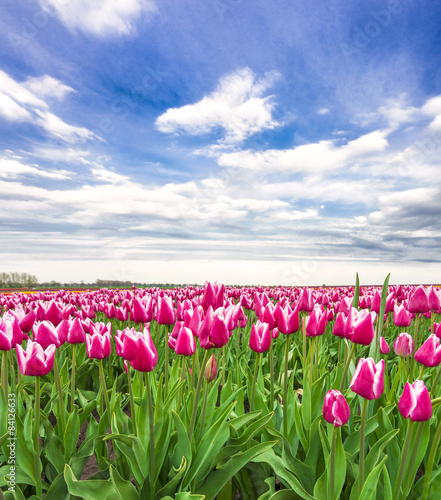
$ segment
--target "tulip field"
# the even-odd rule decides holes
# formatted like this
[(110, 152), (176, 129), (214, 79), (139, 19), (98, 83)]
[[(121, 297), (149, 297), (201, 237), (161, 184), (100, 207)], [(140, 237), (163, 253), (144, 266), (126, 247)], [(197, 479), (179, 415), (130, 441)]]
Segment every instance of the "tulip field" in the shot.
[(78, 292), (66, 290), (0, 294), (0, 334), (1, 368), (0, 391), (0, 499), (90, 500), (214, 500), (230, 500), (441, 499), (441, 353), (440, 290), (435, 286), (389, 285), (389, 276), (382, 287), (360, 286), (357, 278), (355, 286), (329, 288), (265, 287), (230, 287), (207, 282), (204, 287), (108, 289)]

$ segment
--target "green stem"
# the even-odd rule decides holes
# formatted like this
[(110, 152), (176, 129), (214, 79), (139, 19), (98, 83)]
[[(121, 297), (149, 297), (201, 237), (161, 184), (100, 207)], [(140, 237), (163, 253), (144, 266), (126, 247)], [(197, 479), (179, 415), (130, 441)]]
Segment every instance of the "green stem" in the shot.
[(427, 500), (429, 492), (431, 475), (432, 475), (434, 461), (436, 452), (437, 452), (441, 436), (441, 423), (440, 423), (434, 437), (427, 463), (424, 479), (422, 498), (422, 500)]
[(136, 419), (135, 407), (133, 390), (131, 377), (130, 370), (130, 365), (131, 364), (127, 363), (127, 367), (128, 387), (129, 391), (130, 405), (132, 421), (133, 432), (135, 436), (137, 436)]
[(153, 407), (152, 394), (151, 390), (149, 372), (145, 373), (146, 386), (148, 402), (148, 422), (150, 438), (149, 440), (150, 450), (150, 457), (149, 455), (150, 463), (150, 494), (151, 500), (153, 500), (155, 495), (155, 451), (154, 428), (154, 418)]
[(205, 380), (204, 387), (204, 393), (203, 408), (200, 427), (199, 441), (201, 441), (202, 437), (203, 437), (203, 433), (205, 421), (206, 411), (208, 392), (208, 384)]
[(441, 375), (441, 365), (437, 372), (434, 380), (432, 384), (430, 394), (431, 392), (431, 397), (434, 397), (435, 395), (435, 389)]
[(240, 374), (239, 361), (239, 357), (241, 345), (241, 334), (240, 327), (238, 327), (237, 330), (237, 344), (236, 363), (236, 377), (237, 387), (240, 387), (241, 378)]
[(76, 359), (76, 344), (73, 344), (72, 358), (71, 385), (71, 399), (70, 412), (73, 412), (73, 408), (75, 400), (75, 379)]
[(57, 360), (55, 355), (54, 360), (54, 366), (53, 364), (54, 372), (54, 376), (57, 389), (58, 393), (59, 408), (60, 428), (61, 426), (60, 433), (63, 440), (64, 437), (66, 426), (65, 406), (59, 370)]
[(272, 342), (271, 340), (269, 352), (270, 360), (270, 411), (271, 413), (274, 409), (274, 364), (273, 347)]
[(306, 373), (306, 366), (307, 362), (306, 357), (307, 355), (306, 350), (306, 334), (304, 320), (304, 313), (302, 313), (301, 323), (302, 341), (302, 348), (303, 346), (302, 355), (302, 359), (303, 379), (303, 383), (305, 383), (306, 379), (305, 375)]
[(313, 379), (313, 368), (314, 344), (315, 338), (310, 338), (309, 341), (309, 352), (308, 350), (310, 360), (309, 361), (309, 386), (312, 387)]
[(364, 398), (363, 403), (361, 415), (360, 434), (360, 441), (359, 464), (359, 495), (363, 489), (364, 481), (364, 472), (365, 450), (365, 435), (366, 415), (368, 403), (368, 400)]
[(170, 354), (169, 352), (170, 350), (168, 342), (168, 325), (164, 325), (163, 329), (165, 334), (165, 387), (165, 400), (167, 399), (168, 395), (169, 370), (169, 358)]
[(340, 385), (340, 392), (342, 392), (345, 384), (346, 382), (346, 378), (349, 368), (351, 360), (356, 348), (356, 344), (354, 342), (348, 356), (347, 357), (342, 377)]
[[(182, 365), (180, 378), (182, 383), (183, 380), (184, 382), (185, 376), (186, 359), (185, 356), (181, 356), (182, 360)], [(179, 413), (181, 406), (182, 394), (183, 390), (183, 386), (181, 385), (178, 396), (177, 406), (176, 410), (178, 414)]]
[(108, 412), (109, 421), (111, 421), (111, 409), (105, 378), (103, 366), (103, 361), (104, 360), (100, 359), (98, 360), (99, 366), (99, 371), (101, 382), (106, 408)]
[(8, 397), (9, 390), (8, 387), (8, 355), (7, 351), (2, 351), (2, 359), (1, 378), (1, 382), (6, 401), (7, 401)]
[[(421, 314), (417, 313), (415, 319), (414, 341), (414, 346), (415, 352), (416, 352), (418, 348), (417, 341), (418, 343), (419, 323), (419, 319), (420, 315)], [(413, 355), (412, 358), (410, 370), (410, 377), (412, 380), (414, 376), (415, 359)]]
[[(198, 404), (203, 380), (204, 380), (203, 371), (200, 370), (198, 376), (198, 381), (194, 400), (193, 405), (191, 418), (188, 436), (190, 443), (193, 435), (195, 424)], [(204, 358), (202, 363), (202, 367), (206, 366), (209, 356), (209, 350), (206, 349)]]
[(335, 457), (336, 439), (338, 431), (338, 427), (334, 427), (332, 433), (331, 449), (330, 460), (330, 482), (329, 499), (334, 500), (335, 490)]
[(409, 448), (411, 439), (412, 431), (411, 433), (412, 428), (411, 421), (408, 421), (408, 426), (406, 434), (405, 442), (402, 450), (400, 467), (394, 488), (393, 495), (393, 500), (399, 500), (401, 493), (401, 487), (404, 475), (405, 465), (406, 465)]
[(286, 339), (285, 344), (285, 352), (284, 375), (284, 387), (283, 410), (283, 418), (284, 434), (287, 439), (288, 435), (288, 421), (287, 417), (288, 401), (288, 368), (289, 346), (289, 335), (285, 335)]
[[(225, 385), (226, 379), (226, 348), (227, 347), (223, 346), (222, 351), (222, 389)], [(203, 371), (205, 367), (202, 364), (202, 369)]]
[(260, 354), (256, 352), (256, 357), (254, 371), (254, 375), (253, 380), (251, 393), (250, 408), (250, 412), (252, 412), (254, 408), (254, 404), (255, 386), (258, 372), (259, 360)]
[(15, 391), (15, 387), (17, 382), (16, 377), (15, 366), (15, 362), (12, 353), (12, 348), (9, 352), (9, 365), (11, 373), (11, 382), (10, 386), (11, 388), (11, 392), (14, 391)]
[(406, 497), (410, 492), (415, 476), (412, 472), (414, 467), (418, 450), (422, 436), (425, 422), (417, 422), (417, 432), (413, 447), (413, 453), (411, 453), (409, 463), (407, 469), (405, 473), (405, 478), (404, 492)]
[(42, 482), (40, 470), (40, 461), (39, 438), (40, 416), (40, 377), (36, 375), (35, 380), (35, 397), (34, 420), (34, 433), (33, 437), (34, 457), (34, 468), (36, 480), (36, 491), (37, 497), (42, 498)]

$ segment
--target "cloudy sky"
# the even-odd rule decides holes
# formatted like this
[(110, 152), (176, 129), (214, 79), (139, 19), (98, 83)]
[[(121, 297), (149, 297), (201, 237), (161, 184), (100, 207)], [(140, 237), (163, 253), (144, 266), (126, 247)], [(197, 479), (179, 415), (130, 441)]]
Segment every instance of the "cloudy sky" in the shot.
[(392, 282), (441, 283), (441, 166), (441, 3), (428, 1), (404, 0), (349, 2), (341, 0), (294, 1), (236, 0), (94, 0), (4, 0), (0, 6), (0, 255), (2, 271), (32, 272), (41, 280), (92, 281), (98, 278), (153, 282), (202, 283), (207, 279), (240, 284), (351, 284), (358, 270), (363, 283), (380, 283), (390, 271)]

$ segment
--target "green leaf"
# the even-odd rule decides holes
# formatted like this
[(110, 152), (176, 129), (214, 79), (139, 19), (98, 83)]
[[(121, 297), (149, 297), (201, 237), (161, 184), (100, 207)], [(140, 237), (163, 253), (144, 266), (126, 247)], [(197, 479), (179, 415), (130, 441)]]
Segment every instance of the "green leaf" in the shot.
[(226, 483), (232, 477), (249, 462), (270, 449), (274, 446), (276, 442), (267, 442), (256, 445), (244, 452), (241, 452), (235, 455), (223, 466), (219, 469), (212, 472), (206, 477), (204, 482), (201, 487), (197, 489), (197, 493), (205, 495), (205, 500), (213, 500), (215, 497)]
[(380, 455), (383, 449), (388, 443), (391, 440), (398, 434), (399, 430), (392, 430), (377, 441), (374, 445), (370, 450), (365, 460), (365, 470), (372, 470), (376, 465), (380, 457)]
[(119, 495), (121, 500), (139, 500), (140, 498), (139, 494), (134, 487), (130, 481), (127, 481), (122, 478), (115, 467), (111, 466), (109, 470), (110, 470), (110, 477), (113, 484), (116, 490)]
[(352, 303), (352, 307), (358, 309), (359, 305), (359, 290), (360, 286), (359, 281), (359, 276), (357, 271), (356, 276), (356, 281), (355, 286), (353, 299)]
[(45, 500), (69, 500), (70, 496), (65, 479), (64, 478), (64, 472), (58, 475), (52, 483), (45, 495)]
[(67, 422), (65, 431), (64, 440), (65, 460), (67, 463), (76, 450), (76, 446), (79, 438), (80, 426), (80, 419), (78, 413), (78, 406), (74, 404), (74, 410), (70, 415)]
[(35, 486), (36, 480), (34, 465), (34, 452), (32, 446), (32, 441), (27, 441), (25, 437), (24, 432), (23, 424), (19, 416), (16, 413), (16, 420), (15, 418), (17, 438), (16, 443), (16, 459), (18, 467), (20, 467), (23, 472), (32, 479)]
[(369, 356), (375, 358), (376, 364), (379, 360), (380, 350), (380, 338), (382, 334), (383, 328), (385, 309), (386, 302), (388, 291), (388, 287), (390, 276), (390, 272), (384, 281), (381, 298), (381, 302), (379, 314), (377, 318), (377, 323), (375, 339), (372, 343), (369, 352)]
[(60, 439), (57, 435), (53, 435), (46, 447), (46, 455), (49, 460), (55, 468), (58, 474), (63, 473), (65, 462), (65, 457), (64, 448), (62, 443)]
[(167, 495), (174, 495), (184, 475), (187, 468), (187, 459), (183, 455), (180, 465), (178, 469), (172, 468), (177, 473), (173, 477), (158, 493), (158, 497), (161, 498)]
[(175, 422), (175, 426), (177, 431), (178, 439), (177, 443), (176, 448), (179, 458), (185, 457), (187, 460), (187, 464), (190, 465), (192, 458), (192, 454), (190, 442), (188, 438), (188, 433), (183, 424), (178, 414), (172, 409), (172, 415)]
[(277, 492), (273, 495), (271, 496), (269, 500), (298, 500), (298, 497), (299, 498), (297, 494), (291, 490), (284, 489)]
[(81, 481), (77, 480), (73, 474), (71, 469), (67, 463), (64, 472), (64, 477), (70, 494), (89, 500), (121, 500), (121, 498), (114, 486), (110, 481), (102, 480), (93, 480)]
[(358, 500), (371, 500), (376, 497), (374, 497), (375, 492), (376, 494), (380, 474), (385, 463), (387, 459), (387, 455), (381, 460), (381, 461), (370, 473), (366, 479), (359, 497)]

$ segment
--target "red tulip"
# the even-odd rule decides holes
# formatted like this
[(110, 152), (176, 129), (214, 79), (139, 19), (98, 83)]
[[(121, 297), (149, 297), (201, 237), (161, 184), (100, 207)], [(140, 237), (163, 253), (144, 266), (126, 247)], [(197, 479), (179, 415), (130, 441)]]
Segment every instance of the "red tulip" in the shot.
[(329, 390), (325, 396), (323, 410), (323, 415), (326, 421), (327, 422), (332, 424), (336, 427), (339, 427), (347, 423), (350, 417), (350, 411), (349, 406), (344, 396), (337, 390)]
[(423, 381), (417, 380), (411, 385), (408, 381), (405, 385), (403, 393), (398, 404), (398, 409), (404, 418), (409, 418), (413, 421), (421, 422), (429, 420), (432, 416), (432, 404), (429, 392)]
[(380, 362), (375, 365), (375, 362), (373, 358), (360, 358), (350, 384), (351, 390), (364, 398), (369, 400), (378, 399), (383, 394), (384, 388), (384, 371), (385, 363), (383, 358)]
[(56, 348), (52, 343), (45, 351), (41, 345), (28, 339), (26, 351), (19, 345), (16, 346), (17, 352), (17, 358), (19, 369), (23, 375), (34, 376), (42, 376), (47, 374), (52, 370)]

